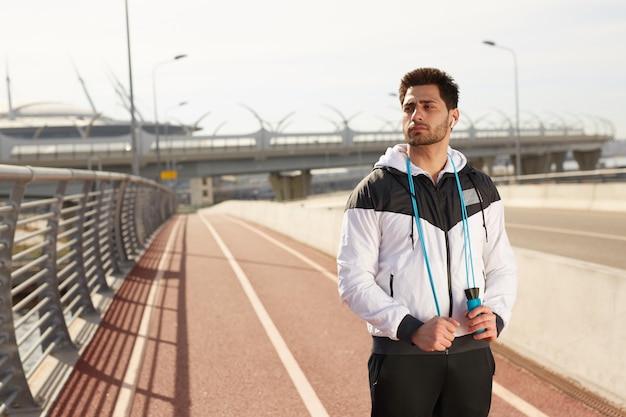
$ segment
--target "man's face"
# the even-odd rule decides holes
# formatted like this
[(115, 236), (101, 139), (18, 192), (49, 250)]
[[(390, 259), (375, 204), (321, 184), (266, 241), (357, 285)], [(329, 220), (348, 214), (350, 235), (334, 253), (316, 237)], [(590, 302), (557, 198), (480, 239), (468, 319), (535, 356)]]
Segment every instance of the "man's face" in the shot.
[(438, 87), (434, 84), (425, 85), (410, 87), (406, 93), (403, 104), (403, 113), (402, 124), (406, 142), (411, 146), (424, 145), (428, 145), (440, 142), (449, 137), (452, 120), (458, 117), (458, 109), (448, 110), (440, 95)]

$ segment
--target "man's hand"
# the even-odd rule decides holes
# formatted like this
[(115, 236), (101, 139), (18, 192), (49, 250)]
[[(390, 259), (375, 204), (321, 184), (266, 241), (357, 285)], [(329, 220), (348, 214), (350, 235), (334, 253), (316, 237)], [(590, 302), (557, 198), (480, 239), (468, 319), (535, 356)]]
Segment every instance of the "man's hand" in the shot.
[(455, 336), (455, 331), (461, 325), (454, 318), (436, 316), (423, 324), (413, 335), (412, 342), (422, 350), (430, 352), (433, 351), (443, 351), (451, 346)]
[(494, 342), (497, 338), (496, 316), (489, 307), (482, 305), (475, 308), (470, 312), (465, 314), (469, 320), (468, 324), (469, 330), (473, 333), (484, 328), (485, 332), (474, 334), (473, 336), (475, 340), (485, 340), (489, 342)]

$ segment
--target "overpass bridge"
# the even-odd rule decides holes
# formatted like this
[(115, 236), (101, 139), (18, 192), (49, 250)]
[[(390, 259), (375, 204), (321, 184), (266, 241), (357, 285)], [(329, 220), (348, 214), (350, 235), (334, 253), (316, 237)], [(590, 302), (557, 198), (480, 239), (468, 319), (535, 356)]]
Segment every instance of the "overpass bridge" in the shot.
[[(357, 131), (347, 127), (331, 132), (288, 133), (262, 128), (255, 132), (238, 135), (212, 135), (204, 136), (173, 134), (156, 136), (154, 130), (139, 128), (137, 132), (137, 155), (141, 176), (152, 179), (201, 179), (223, 175), (235, 175), (269, 173), (275, 196), (280, 200), (300, 198), (308, 194), (311, 181), (311, 170), (318, 169), (371, 165), (387, 147), (404, 142), (403, 133), (397, 130)], [(611, 134), (588, 134), (581, 128), (562, 127), (554, 128), (521, 128), (518, 133), (514, 128), (477, 129), (473, 125), (465, 129), (455, 129), (451, 136), (451, 145), (465, 153), (473, 164), (489, 172), (499, 160), (515, 166), (519, 144), (520, 174), (535, 174), (563, 170), (563, 163), (570, 154), (582, 170), (595, 169), (604, 144), (614, 139)], [(16, 138), (0, 134), (0, 163), (49, 167), (102, 169), (130, 174), (133, 157), (132, 138), (130, 134), (103, 137), (47, 138)]]

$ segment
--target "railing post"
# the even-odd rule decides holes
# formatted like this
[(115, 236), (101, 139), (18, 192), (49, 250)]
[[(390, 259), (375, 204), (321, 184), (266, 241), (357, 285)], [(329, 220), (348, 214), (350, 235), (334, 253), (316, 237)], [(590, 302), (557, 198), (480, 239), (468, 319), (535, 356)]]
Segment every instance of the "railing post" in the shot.
[(76, 219), (74, 227), (73, 242), (68, 248), (73, 255), (72, 259), (74, 262), (73, 275), (77, 287), (78, 301), (76, 310), (80, 309), (80, 313), (91, 313), (95, 312), (95, 308), (92, 303), (86, 275), (86, 268), (87, 260), (85, 256), (84, 230), (85, 218), (85, 212), (87, 208), (87, 200), (89, 191), (92, 181), (86, 179), (83, 183), (83, 187), (80, 199), (78, 202), (78, 210), (76, 214)]
[(115, 202), (115, 207), (112, 222), (112, 231), (114, 235), (114, 241), (116, 246), (117, 258), (122, 263), (127, 262), (130, 258), (125, 241), (125, 226), (123, 223), (124, 219), (123, 210), (127, 196), (127, 191), (128, 181), (125, 180), (120, 182), (113, 198)]
[(143, 184), (139, 184), (139, 188), (137, 210), (142, 213), (141, 232), (142, 247), (146, 245), (146, 240), (151, 234), (153, 230), (153, 223), (155, 216), (155, 211), (158, 211), (159, 206), (155, 198), (157, 195), (155, 191), (147, 187)]
[[(73, 346), (64, 317), (63, 308), (60, 297), (59, 286), (57, 275), (57, 247), (59, 227), (59, 223), (61, 216), (61, 211), (67, 187), (67, 181), (59, 181), (54, 198), (56, 201), (51, 204), (50, 211), (54, 214), (47, 221), (49, 230), (43, 237), (48, 243), (42, 252), (48, 255), (46, 260), (42, 264), (42, 270), (47, 271), (41, 278), (41, 282), (47, 284), (47, 289), (40, 294), (40, 299), (48, 299), (49, 303), (46, 309), (39, 312), (40, 316), (44, 314), (48, 314), (52, 317), (40, 328), (42, 334), (52, 327), (53, 330), (49, 337), (42, 344), (42, 349), (45, 351), (50, 345), (54, 344), (54, 350), (61, 349)], [(82, 258), (80, 249), (77, 249), (80, 258), (77, 267), (82, 268)]]
[(14, 183), (9, 199), (5, 204), (0, 206), (0, 338), (2, 342), (0, 346), (0, 414), (6, 414), (8, 410), (19, 409), (23, 410), (40, 408), (38, 404), (33, 397), (29, 387), (19, 353), (15, 331), (12, 307), (12, 286), (11, 281), (13, 244), (20, 207), (23, 200), (26, 187), (26, 183)]
[(137, 225), (140, 221), (141, 212), (140, 214), (136, 209), (137, 197), (137, 188), (136, 183), (129, 181), (125, 185), (119, 220), (121, 237), (127, 259), (134, 259), (139, 252), (139, 246), (137, 234)]
[(131, 216), (134, 220), (133, 225), (136, 243), (135, 253), (139, 253), (145, 245), (145, 240), (146, 236), (145, 229), (145, 225), (146, 217), (148, 214), (145, 207), (141, 204), (144, 197), (145, 190), (139, 182), (133, 182), (134, 195)]
[(95, 286), (99, 292), (108, 290), (109, 286), (106, 280), (103, 267), (103, 256), (101, 248), (100, 229), (100, 223), (103, 194), (101, 182), (89, 181), (84, 182), (82, 205), (83, 205), (81, 222), (82, 250), (83, 254), (90, 253), (89, 259), (85, 259), (84, 265), (88, 264), (93, 265), (93, 283), (87, 279), (87, 285), (90, 291), (94, 291)]
[(115, 232), (116, 226), (115, 219), (116, 197), (116, 188), (119, 183), (111, 180), (101, 181), (99, 188), (102, 195), (99, 208), (99, 212), (97, 224), (97, 233), (99, 237), (99, 243), (100, 256), (102, 260), (102, 266), (104, 275), (119, 271), (119, 259), (115, 237)]

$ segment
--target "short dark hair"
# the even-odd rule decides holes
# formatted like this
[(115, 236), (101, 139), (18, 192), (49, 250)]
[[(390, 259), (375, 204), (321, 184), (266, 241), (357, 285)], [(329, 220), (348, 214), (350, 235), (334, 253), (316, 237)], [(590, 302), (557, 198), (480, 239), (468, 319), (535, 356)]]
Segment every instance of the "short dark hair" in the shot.
[(419, 68), (405, 74), (402, 79), (399, 89), (399, 99), (402, 106), (407, 91), (410, 87), (433, 84), (438, 86), (440, 95), (448, 110), (458, 108), (459, 87), (451, 76), (441, 70), (434, 68)]

